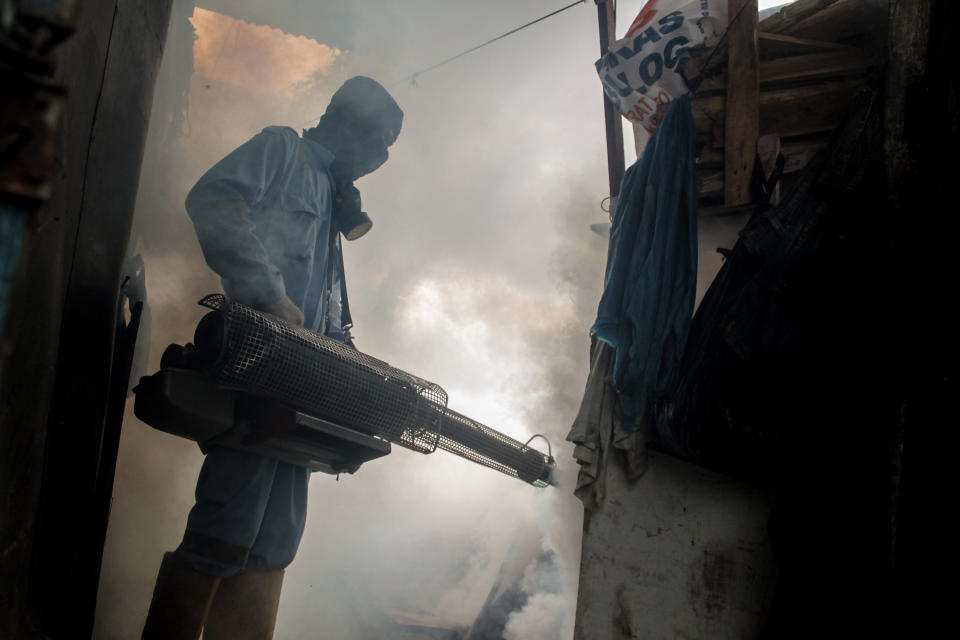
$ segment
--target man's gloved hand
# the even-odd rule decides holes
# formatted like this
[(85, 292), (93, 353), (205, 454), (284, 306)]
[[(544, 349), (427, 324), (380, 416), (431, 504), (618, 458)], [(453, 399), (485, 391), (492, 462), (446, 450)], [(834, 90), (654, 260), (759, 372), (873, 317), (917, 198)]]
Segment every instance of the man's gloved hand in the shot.
[(262, 311), (278, 317), (294, 325), (303, 326), (304, 322), (304, 316), (300, 309), (288, 297), (284, 296), (272, 303), (263, 306)]

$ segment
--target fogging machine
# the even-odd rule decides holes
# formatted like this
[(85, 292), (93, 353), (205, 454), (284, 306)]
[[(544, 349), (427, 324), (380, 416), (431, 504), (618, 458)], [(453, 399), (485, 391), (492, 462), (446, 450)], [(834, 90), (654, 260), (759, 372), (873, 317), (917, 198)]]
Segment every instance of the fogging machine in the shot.
[(539, 487), (554, 483), (555, 459), (539, 450), (447, 408), (447, 394), (440, 386), (410, 374), (346, 345), (215, 294), (206, 297), (199, 303), (211, 309), (198, 323), (192, 344), (168, 346), (163, 355), (159, 372), (142, 378), (135, 390), (135, 416), (156, 429), (197, 441), (201, 446), (216, 445), (251, 451), (315, 470), (333, 474), (355, 472), (362, 463), (390, 454), (392, 443), (427, 455), (440, 448)]

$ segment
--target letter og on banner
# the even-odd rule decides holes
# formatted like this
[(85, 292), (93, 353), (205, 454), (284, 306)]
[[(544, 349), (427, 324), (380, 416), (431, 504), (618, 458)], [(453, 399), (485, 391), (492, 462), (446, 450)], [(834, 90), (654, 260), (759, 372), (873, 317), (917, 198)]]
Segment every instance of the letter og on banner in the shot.
[(722, 33), (727, 28), (727, 0), (648, 0), (642, 8), (624, 38), (613, 43), (606, 54), (598, 60), (595, 65), (607, 96), (623, 115), (643, 129), (646, 137), (655, 130), (657, 124), (651, 116), (656, 113), (657, 105), (689, 92), (679, 71), (688, 58), (684, 54), (688, 49)]

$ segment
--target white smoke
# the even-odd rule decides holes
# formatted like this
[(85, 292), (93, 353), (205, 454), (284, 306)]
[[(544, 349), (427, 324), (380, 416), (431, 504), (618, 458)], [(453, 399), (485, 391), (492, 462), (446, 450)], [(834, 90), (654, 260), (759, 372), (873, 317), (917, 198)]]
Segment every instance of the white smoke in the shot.
[(561, 594), (545, 592), (537, 592), (532, 595), (525, 606), (520, 611), (513, 614), (508, 619), (505, 631), (504, 640), (554, 640), (558, 638), (569, 637), (573, 632), (566, 627), (568, 604), (568, 600)]
[(570, 591), (565, 578), (565, 572), (569, 570), (558, 556), (549, 538), (545, 538), (542, 545), (543, 553), (525, 569), (521, 583), (521, 588), (526, 597), (526, 602), (519, 610), (512, 612), (507, 619), (504, 631), (504, 640), (550, 640), (571, 636), (573, 619), (570, 613), (576, 601), (576, 593)]
[[(564, 489), (537, 489), (441, 451), (427, 457), (396, 447), (390, 457), (366, 465), (354, 476), (313, 476), (306, 533), (296, 561), (287, 571), (275, 638), (387, 638), (380, 615), (387, 611), (425, 612), (467, 626), (477, 617), (515, 541), (532, 535), (555, 554), (550, 576), (528, 576), (527, 605), (510, 619), (513, 637), (536, 638), (530, 624), (552, 639), (571, 637), (578, 574), (581, 524), (581, 506), (571, 493), (577, 471), (564, 436), (575, 414), (586, 375), (589, 327), (602, 284), (605, 241), (589, 232), (589, 224), (605, 218), (598, 205), (606, 190), (601, 89), (592, 66), (596, 47), (595, 12), (580, 6), (472, 56), (422, 77), (419, 88), (390, 85), (406, 114), (403, 131), (385, 167), (357, 182), (375, 225), (368, 237), (345, 246), (346, 272), (360, 350), (445, 386), (452, 408), (521, 440), (541, 432), (549, 437)], [(547, 0), (519, 4), (498, 0), (479, 7), (445, 2), (419, 13), (388, 2), (353, 3), (348, 10), (325, 3), (310, 5), (311, 21), (331, 36), (323, 44), (341, 51), (327, 73), (289, 99), (195, 76), (189, 83), (189, 108), (180, 138), (161, 137), (162, 122), (152, 121), (136, 222), (145, 261), (154, 328), (148, 372), (155, 370), (166, 344), (187, 342), (203, 312), (194, 302), (220, 286), (205, 264), (182, 204), (187, 190), (207, 167), (266, 125), (311, 126), (341, 79), (363, 73), (389, 82), (494, 34), (556, 8)], [(126, 415), (97, 611), (95, 638), (138, 637), (160, 557), (179, 543), (202, 456), (195, 444), (151, 430)], [(157, 100), (176, 94), (172, 84), (159, 84)], [(176, 59), (176, 50), (168, 44), (164, 64)], [(255, 3), (219, 3), (236, 10)]]

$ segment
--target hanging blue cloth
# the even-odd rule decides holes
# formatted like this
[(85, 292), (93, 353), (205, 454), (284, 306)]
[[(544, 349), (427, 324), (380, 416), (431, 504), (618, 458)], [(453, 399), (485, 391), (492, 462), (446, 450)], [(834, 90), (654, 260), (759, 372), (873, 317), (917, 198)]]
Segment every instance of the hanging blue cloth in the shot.
[(4, 332), (4, 325), (9, 297), (19, 265), (21, 244), (24, 222), (29, 214), (29, 210), (23, 209), (4, 203), (0, 203), (0, 338)]
[(688, 333), (695, 300), (697, 256), (697, 232), (695, 170), (695, 129), (689, 98), (683, 96), (673, 101), (663, 121), (650, 139), (640, 159), (628, 169), (622, 181), (611, 229), (604, 290), (591, 334), (616, 348), (613, 383), (621, 397), (625, 426), (636, 429), (649, 394), (662, 395), (673, 383)]

